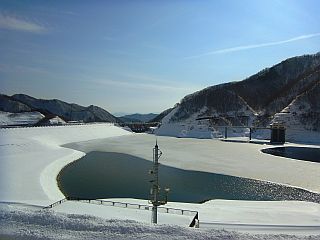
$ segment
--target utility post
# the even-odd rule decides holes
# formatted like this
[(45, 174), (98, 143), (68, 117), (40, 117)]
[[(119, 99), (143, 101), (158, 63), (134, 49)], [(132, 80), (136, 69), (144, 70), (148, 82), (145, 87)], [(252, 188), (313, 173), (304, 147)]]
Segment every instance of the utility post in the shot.
[(225, 127), (225, 139), (227, 139), (227, 127)]
[(149, 171), (150, 175), (151, 173), (152, 179), (150, 182), (152, 183), (150, 198), (149, 203), (153, 204), (152, 209), (152, 215), (151, 222), (155, 224), (157, 224), (157, 207), (161, 205), (163, 205), (167, 203), (167, 197), (168, 193), (170, 190), (169, 188), (165, 188), (165, 194), (166, 192), (165, 200), (160, 200), (160, 190), (158, 173), (159, 169), (159, 159), (162, 154), (158, 146), (157, 142), (156, 140), (156, 144), (153, 150), (153, 169)]

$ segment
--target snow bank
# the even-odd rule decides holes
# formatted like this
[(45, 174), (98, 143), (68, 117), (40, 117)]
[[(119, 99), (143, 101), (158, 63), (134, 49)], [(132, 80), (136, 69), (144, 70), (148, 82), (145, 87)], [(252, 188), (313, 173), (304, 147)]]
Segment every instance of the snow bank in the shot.
[(132, 133), (111, 124), (89, 124), (85, 125), (59, 126), (28, 128), (1, 129), (0, 150), (1, 157), (0, 162), (1, 167), (0, 172), (1, 177), (0, 186), (0, 200), (5, 201), (13, 201), (26, 202), (34, 200), (40, 200), (38, 201), (48, 200), (48, 203), (59, 199), (63, 196), (57, 186), (56, 177), (60, 169), (67, 164), (83, 156), (83, 153), (78, 151), (61, 147), (59, 146), (67, 143), (92, 140), (95, 139), (115, 137)]
[[(225, 137), (225, 127), (221, 127), (210, 124), (208, 120), (196, 120), (199, 113), (193, 115), (182, 121), (172, 121), (174, 114), (180, 110), (180, 106), (178, 106), (162, 119), (160, 127), (154, 130), (154, 133), (159, 136), (168, 136), (182, 138), (188, 138), (209, 139)], [(313, 131), (303, 128), (301, 124), (295, 117), (288, 113), (277, 113), (273, 121), (284, 122), (286, 126), (286, 138), (287, 142), (297, 143), (320, 144), (320, 131)], [(227, 136), (230, 137), (249, 137), (249, 128), (234, 128), (228, 127)], [(253, 129), (252, 134), (252, 138), (259, 139), (271, 139), (271, 133), (270, 129)], [(251, 116), (248, 121), (248, 125), (253, 125), (253, 117)], [(207, 108), (203, 108), (200, 112), (205, 112)], [(231, 112), (229, 116), (232, 116)]]
[(36, 123), (42, 119), (43, 117), (44, 119), (44, 115), (39, 112), (30, 112), (14, 113), (4, 112), (0, 111), (0, 126), (17, 125), (32, 125)]
[[(216, 134), (215, 136), (215, 133), (209, 129), (208, 130), (208, 126), (202, 125), (193, 125), (177, 123), (170, 123), (162, 125), (160, 128), (154, 130), (154, 133), (159, 136), (169, 136), (183, 138), (191, 138), (208, 139), (213, 138), (219, 136)], [(220, 136), (222, 136), (221, 133)]]
[[(81, 202), (72, 201), (68, 201), (64, 203), (55, 207), (54, 206), (54, 211), (59, 212), (71, 214), (78, 214), (89, 215), (99, 217), (106, 219), (131, 220), (147, 223), (151, 223), (151, 206), (148, 210), (138, 209), (134, 207), (125, 208), (123, 207), (117, 207), (105, 205), (93, 204)], [(196, 214), (185, 215), (168, 213), (158, 210), (158, 224), (172, 224), (186, 227), (189, 226)], [(116, 202), (129, 203), (144, 205), (150, 206), (147, 200), (122, 198), (120, 199), (107, 199), (107, 202), (111, 200)], [(179, 203), (174, 204), (175, 208), (178, 208)]]
[(24, 206), (9, 204), (0, 204), (0, 239), (7, 239), (68, 239), (72, 240), (87, 239), (151, 239), (159, 240), (176, 239), (220, 239), (231, 240), (235, 239), (258, 240), (270, 240), (281, 239), (304, 240), (302, 239), (314, 240), (319, 239), (320, 235), (302, 236), (297, 235), (275, 234), (270, 233), (261, 234), (243, 233), (223, 230), (205, 229), (198, 229), (169, 225), (153, 225), (145, 223), (140, 223), (130, 220), (108, 220), (94, 216), (84, 215), (59, 213), (51, 211), (43, 210), (30, 206)]
[[(249, 232), (273, 232), (300, 233), (305, 234), (306, 232), (316, 234), (320, 234), (320, 205), (315, 203), (295, 201), (249, 201), (227, 200), (212, 200), (202, 204), (173, 202), (168, 202), (165, 207), (195, 211), (199, 212), (200, 222), (200, 228), (223, 228), (229, 230), (239, 230)], [(80, 202), (66, 202), (54, 208), (55, 211), (71, 214), (86, 214), (107, 219), (132, 220), (146, 223), (150, 223), (151, 215), (151, 211), (92, 204)], [(158, 216), (158, 223), (163, 224), (172, 224), (182, 226), (188, 226), (192, 220), (194, 216), (184, 216), (176, 214), (169, 214), (159, 211)], [(148, 200), (121, 198), (123, 199), (107, 199), (117, 202), (122, 202), (135, 204), (148, 205)], [(276, 228), (281, 226), (281, 229)]]
[(85, 153), (78, 151), (73, 151), (73, 152), (56, 160), (51, 163), (41, 172), (40, 177), (40, 183), (42, 187), (43, 190), (50, 200), (51, 199), (55, 200), (62, 199), (65, 197), (60, 190), (58, 186), (56, 181), (54, 181), (63, 167), (64, 167), (70, 163), (84, 156), (86, 154)]

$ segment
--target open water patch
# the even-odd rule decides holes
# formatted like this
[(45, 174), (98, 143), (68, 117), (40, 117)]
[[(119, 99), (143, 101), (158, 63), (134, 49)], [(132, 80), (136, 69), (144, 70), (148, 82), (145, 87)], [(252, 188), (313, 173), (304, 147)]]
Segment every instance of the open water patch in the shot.
[[(152, 162), (141, 158), (122, 153), (104, 152), (93, 151), (62, 169), (58, 177), (58, 183), (61, 190), (65, 196), (83, 199), (122, 198), (129, 198), (148, 199), (151, 185), (150, 182), (151, 178), (148, 172), (152, 167)], [(159, 179), (161, 188), (168, 187), (171, 189), (168, 199), (169, 201), (197, 203), (212, 199), (218, 199), (268, 201), (292, 200), (310, 201), (320, 203), (320, 195), (306, 190), (268, 182), (220, 174), (186, 170), (168, 166), (160, 165), (159, 170)]]
[(288, 158), (300, 160), (320, 163), (320, 148), (304, 147), (297, 147), (289, 146), (287, 147), (279, 147), (263, 149), (261, 151), (264, 153)]

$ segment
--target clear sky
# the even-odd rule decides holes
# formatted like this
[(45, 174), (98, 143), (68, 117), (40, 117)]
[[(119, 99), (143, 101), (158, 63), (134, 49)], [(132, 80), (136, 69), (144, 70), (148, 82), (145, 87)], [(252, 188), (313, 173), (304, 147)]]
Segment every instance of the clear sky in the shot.
[(188, 94), (211, 85), (243, 79), (265, 68), (273, 65), (289, 57), (306, 54), (312, 54), (320, 51), (320, 0), (231, 0), (193, 1), (189, 0), (137, 1), (62, 1), (0, 0), (0, 92), (6, 94), (24, 93), (36, 97), (49, 99), (54, 98), (87, 106), (91, 104), (100, 106), (111, 112), (144, 113), (161, 111), (172, 106)]

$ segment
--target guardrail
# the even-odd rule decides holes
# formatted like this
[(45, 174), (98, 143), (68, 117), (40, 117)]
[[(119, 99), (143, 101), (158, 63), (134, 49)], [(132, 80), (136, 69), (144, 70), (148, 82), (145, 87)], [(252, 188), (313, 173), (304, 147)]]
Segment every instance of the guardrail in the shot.
[(51, 204), (43, 208), (43, 209), (47, 209), (52, 208), (65, 202), (69, 199), (65, 198), (63, 199), (62, 199)]
[[(134, 209), (151, 211), (152, 209), (152, 205), (148, 205), (131, 203), (112, 201), (108, 200), (88, 199), (83, 199), (72, 197), (68, 197), (61, 200), (57, 201), (43, 208), (46, 209), (52, 208), (63, 203), (67, 201), (76, 201), (86, 203), (101, 205), (107, 206), (118, 207)], [(163, 213), (174, 214), (188, 216), (193, 216), (193, 219), (189, 226), (190, 227), (199, 227), (199, 216), (198, 211), (189, 210), (176, 208), (160, 207), (158, 207), (158, 212)]]

